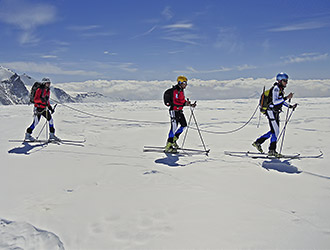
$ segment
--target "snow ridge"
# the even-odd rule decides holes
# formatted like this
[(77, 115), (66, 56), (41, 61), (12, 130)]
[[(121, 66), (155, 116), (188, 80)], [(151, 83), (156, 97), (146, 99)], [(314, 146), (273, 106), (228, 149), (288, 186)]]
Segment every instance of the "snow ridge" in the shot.
[(28, 250), (37, 249), (60, 250), (64, 250), (64, 246), (59, 237), (52, 233), (45, 230), (39, 229), (28, 223), (24, 222), (18, 222), (0, 219), (0, 249), (23, 249)]

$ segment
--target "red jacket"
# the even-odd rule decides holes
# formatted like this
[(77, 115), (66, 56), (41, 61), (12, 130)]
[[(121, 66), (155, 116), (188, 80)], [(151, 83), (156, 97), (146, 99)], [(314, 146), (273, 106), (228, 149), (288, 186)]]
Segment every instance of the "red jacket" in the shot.
[(184, 93), (184, 91), (178, 87), (173, 90), (173, 110), (182, 110), (184, 105), (185, 105), (186, 101)]
[(50, 106), (49, 98), (50, 94), (50, 92), (49, 88), (38, 88), (36, 91), (34, 99), (34, 106), (36, 107), (45, 108)]

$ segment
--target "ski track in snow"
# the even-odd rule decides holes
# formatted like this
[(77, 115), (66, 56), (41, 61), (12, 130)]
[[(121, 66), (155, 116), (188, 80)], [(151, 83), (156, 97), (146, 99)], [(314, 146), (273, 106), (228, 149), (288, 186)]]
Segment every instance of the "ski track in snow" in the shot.
[[(330, 152), (328, 131), (330, 123), (329, 98), (318, 101), (302, 98), (288, 126), (283, 149), (290, 153), (315, 154), (322, 148), (324, 155), (322, 159), (286, 160), (260, 160), (225, 156), (223, 152), (227, 150), (247, 151), (253, 149), (251, 144), (259, 135), (268, 130), (268, 123), (264, 116), (260, 118), (260, 129), (255, 128), (259, 121), (257, 115), (246, 128), (233, 134), (217, 135), (202, 133), (211, 155), (166, 155), (162, 153), (143, 153), (143, 145), (164, 146), (170, 124), (143, 124), (105, 120), (80, 114), (59, 105), (54, 116), (56, 132), (59, 137), (66, 139), (87, 139), (83, 147), (75, 145), (49, 145), (9, 143), (8, 139), (21, 139), (32, 118), (32, 106), (0, 107), (0, 117), (2, 121), (1, 152), (3, 163), (0, 169), (1, 176), (6, 176), (0, 184), (0, 194), (6, 202), (0, 205), (1, 220), (0, 231), (0, 248), (9, 249), (19, 248), (33, 249), (33, 244), (40, 244), (39, 249), (161, 249), (275, 248), (279, 249), (326, 248), (330, 245), (330, 222), (328, 214), (330, 206), (330, 174), (327, 156)], [(218, 131), (228, 131), (236, 128), (248, 120), (256, 104), (256, 100), (237, 100), (233, 102), (227, 101), (200, 101), (194, 113), (202, 129)], [(74, 106), (87, 112), (110, 117), (156, 121), (168, 121), (168, 111), (156, 101), (101, 104), (80, 104)], [(186, 144), (187, 148), (203, 148), (197, 131), (189, 129)], [(36, 130), (36, 135), (43, 124), (42, 119)], [(185, 114), (188, 121), (190, 111), (186, 108)], [(281, 128), (285, 118), (284, 112), (281, 116)], [(7, 224), (7, 219), (16, 222)], [(35, 234), (34, 230), (45, 234)], [(18, 226), (9, 228), (17, 222)], [(35, 230), (42, 228), (48, 231)], [(267, 141), (263, 147), (267, 149)]]

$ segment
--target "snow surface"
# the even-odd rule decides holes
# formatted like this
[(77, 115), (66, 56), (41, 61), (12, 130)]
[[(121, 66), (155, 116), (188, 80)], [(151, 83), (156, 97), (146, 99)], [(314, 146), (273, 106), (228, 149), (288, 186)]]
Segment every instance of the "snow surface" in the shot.
[[(96, 115), (147, 121), (164, 121), (165, 124), (122, 122), (88, 116), (58, 104), (54, 119), (57, 136), (66, 139), (77, 139), (86, 138), (85, 146), (73, 145), (48, 145), (12, 143), (7, 140), (23, 138), (26, 128), (32, 121), (32, 105), (0, 106), (1, 129), (0, 152), (1, 156), (0, 177), (0, 249), (204, 249), (330, 249), (330, 170), (329, 166), (330, 144), (330, 98), (308, 98), (297, 100), (299, 104), (288, 126), (284, 143), (284, 153), (316, 154), (322, 149), (324, 158), (282, 161), (230, 157), (224, 154), (225, 150), (245, 151), (253, 150), (251, 143), (261, 134), (268, 130), (267, 120), (262, 115), (259, 129), (257, 126), (259, 116), (255, 117), (249, 125), (235, 133), (222, 135), (218, 134), (202, 133), (211, 155), (166, 155), (162, 153), (143, 153), (143, 145), (164, 146), (169, 128), (167, 108), (159, 101), (121, 102), (95, 104), (70, 104), (70, 106)], [(258, 104), (256, 99), (199, 101), (194, 113), (201, 128), (213, 131), (227, 131), (239, 127), (249, 119)], [(186, 144), (189, 148), (202, 148), (197, 131), (189, 128)], [(43, 119), (34, 132), (35, 137), (44, 123)], [(190, 114), (189, 108), (184, 108), (187, 120)], [(285, 118), (285, 113), (281, 114), (282, 122)], [(39, 138), (45, 138), (44, 131)]]

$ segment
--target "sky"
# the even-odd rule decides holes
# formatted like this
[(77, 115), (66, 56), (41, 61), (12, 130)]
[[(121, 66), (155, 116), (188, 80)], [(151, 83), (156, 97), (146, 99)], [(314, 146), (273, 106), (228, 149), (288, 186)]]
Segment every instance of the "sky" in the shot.
[(25, 73), (37, 79), (46, 76), (59, 83), (100, 79), (107, 80), (138, 80), (142, 81), (165, 80), (175, 80), (178, 75), (186, 75), (189, 79), (220, 80), (247, 78), (274, 78), (277, 73), (282, 71), (288, 73), (291, 79), (330, 79), (330, 0), (279, 0), (275, 1), (253, 0), (249, 1), (241, 0), (224, 1), (220, 0), (169, 0), (159, 1), (141, 0), (137, 1), (129, 0), (114, 1), (102, 0), (56, 0), (0, 0), (0, 65), (19, 73)]

